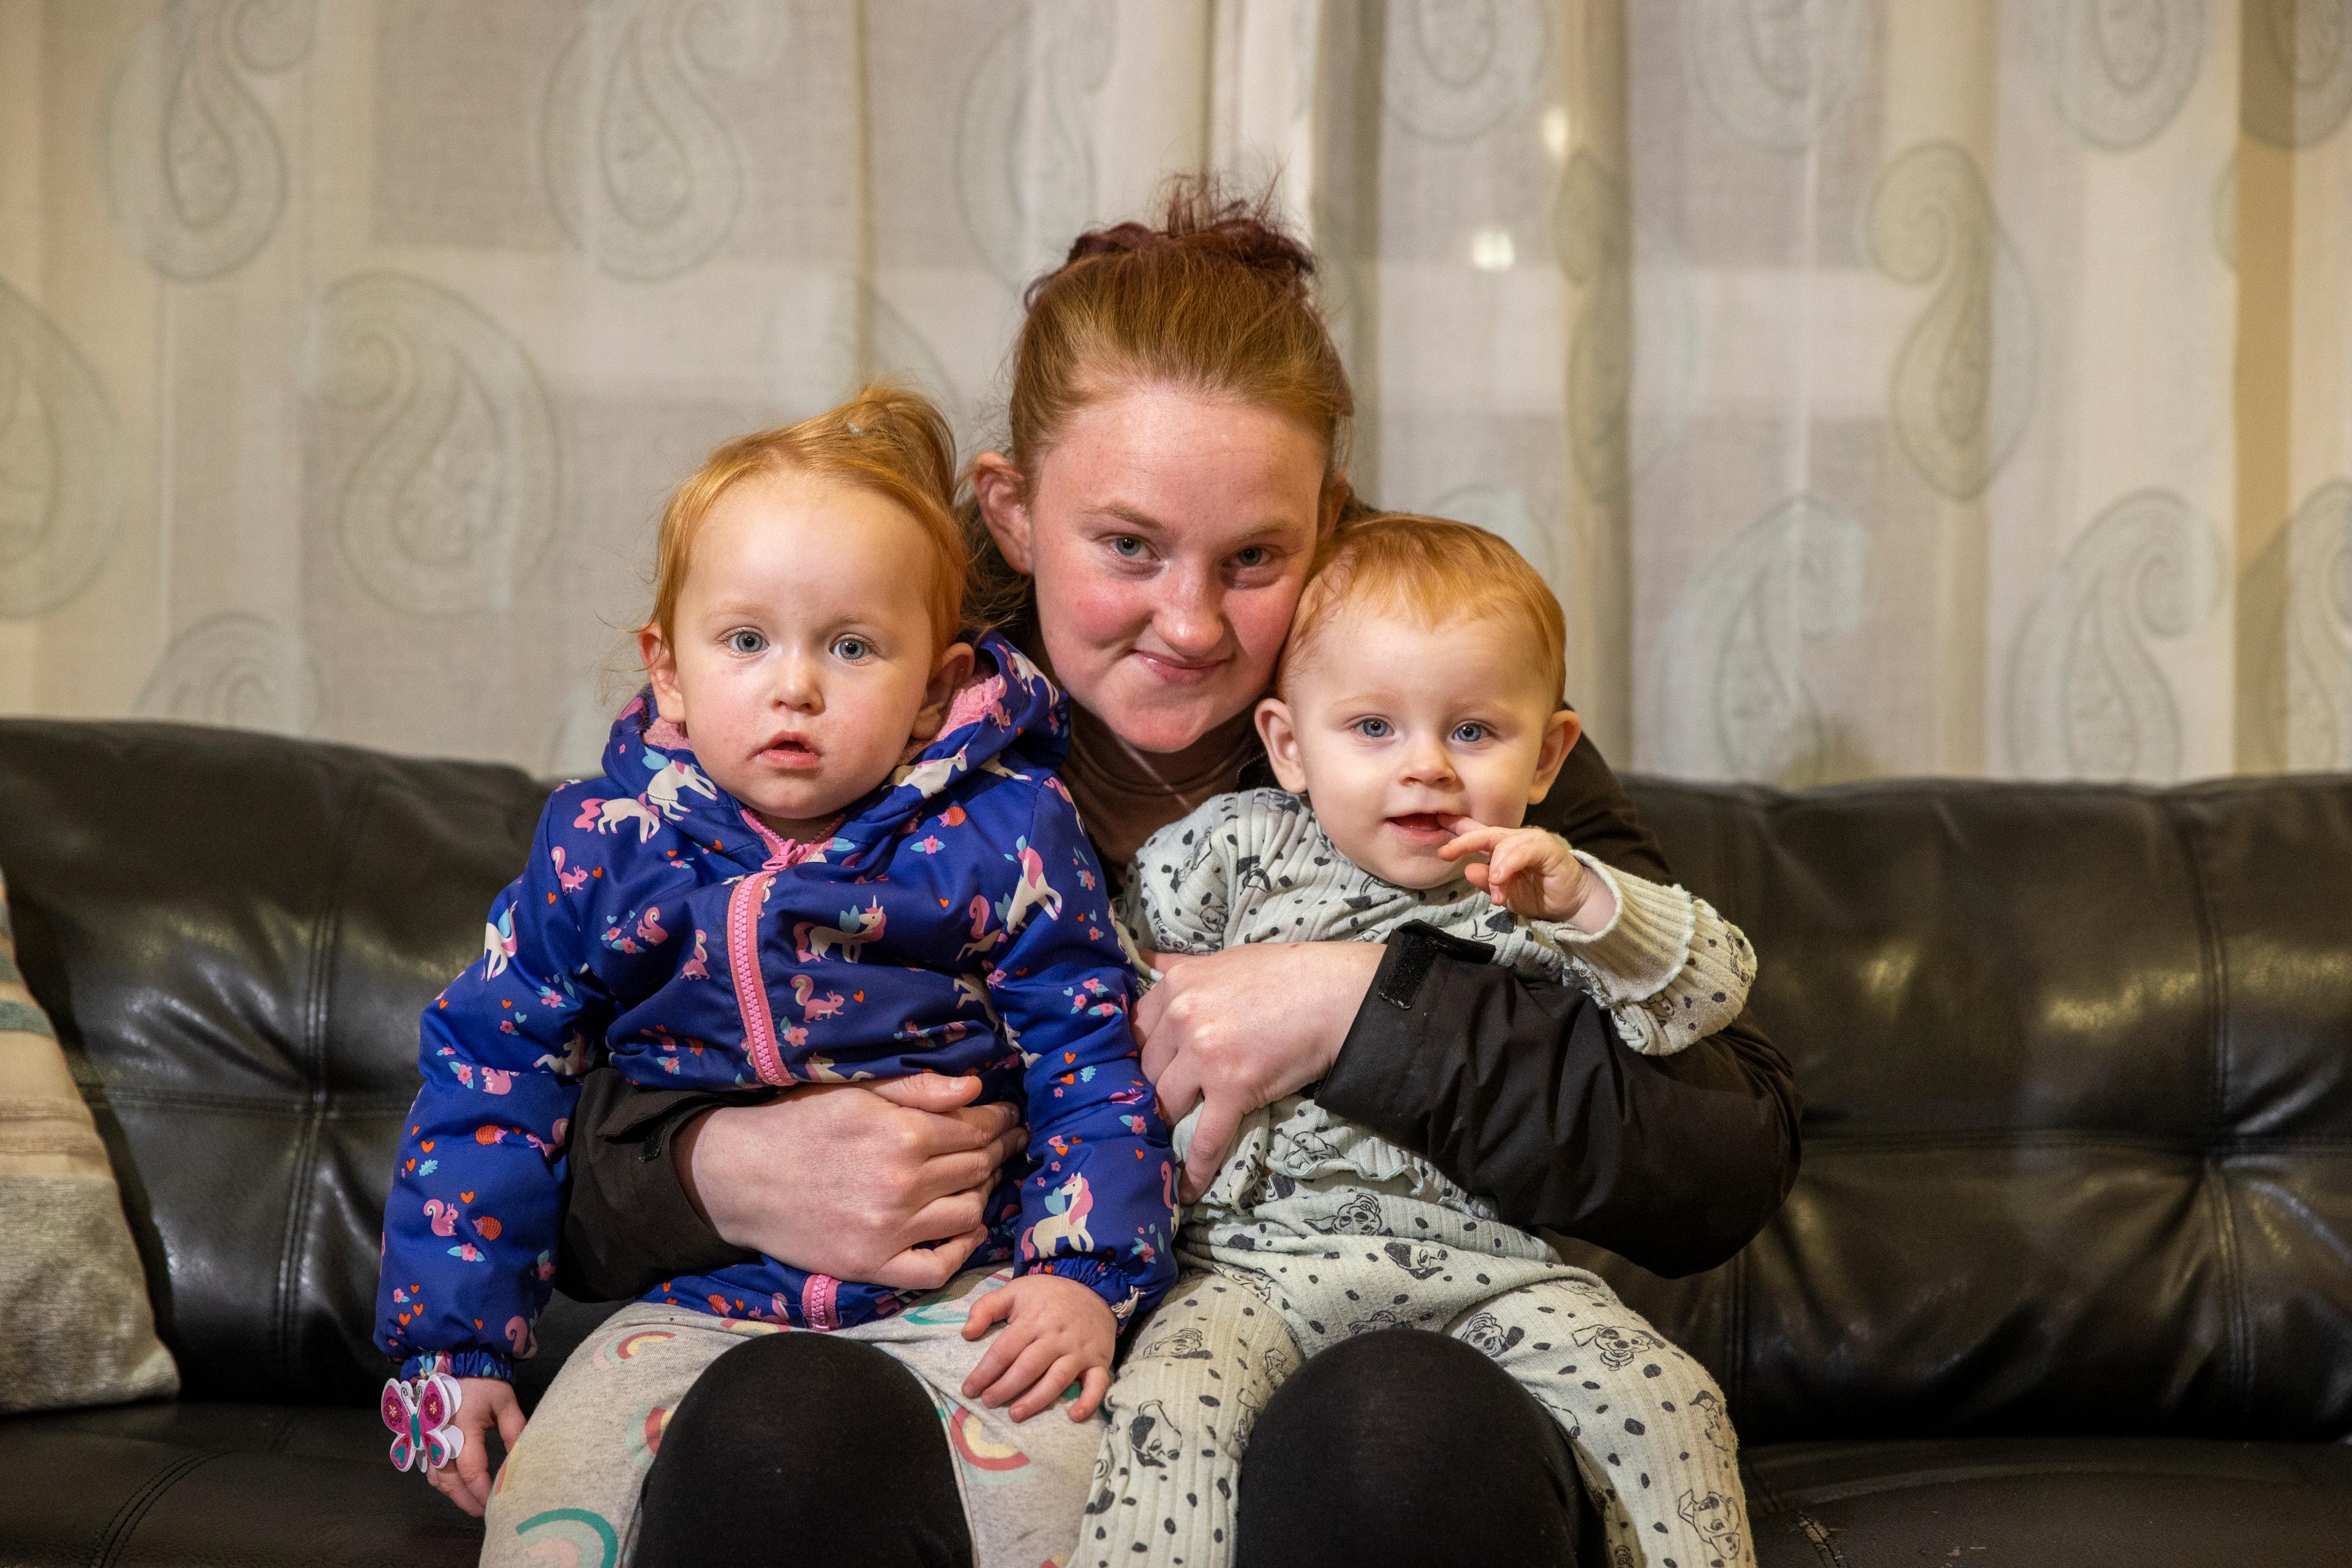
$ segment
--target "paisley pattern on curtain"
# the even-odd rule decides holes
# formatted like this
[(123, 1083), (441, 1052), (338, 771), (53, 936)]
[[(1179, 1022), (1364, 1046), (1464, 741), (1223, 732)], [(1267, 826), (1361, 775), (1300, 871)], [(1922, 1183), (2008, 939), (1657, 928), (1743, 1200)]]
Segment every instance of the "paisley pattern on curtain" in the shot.
[(1021, 289), (1086, 226), (1142, 214), (1166, 174), (1202, 165), (1265, 181), (1323, 255), (1322, 296), (1361, 398), (1349, 470), (1375, 501), (1463, 517), (1513, 542), (1568, 608), (1570, 697), (1621, 766), (1795, 785), (1900, 773), (2161, 781), (2247, 771), (2352, 768), (2352, 0), (19, 0), (0, 7), (0, 88), (26, 133), (0, 139), (0, 711), (240, 725), (564, 773), (591, 763), (630, 670), (656, 515), (668, 489), (716, 441), (821, 409), (871, 374), (900, 374), (940, 399), (970, 454), (994, 438)]

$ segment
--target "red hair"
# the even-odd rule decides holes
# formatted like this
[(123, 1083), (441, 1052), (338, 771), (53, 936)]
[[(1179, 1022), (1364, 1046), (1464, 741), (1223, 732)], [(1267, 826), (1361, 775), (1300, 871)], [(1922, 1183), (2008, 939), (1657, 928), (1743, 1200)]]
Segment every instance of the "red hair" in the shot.
[(697, 535), (719, 498), (737, 484), (757, 476), (797, 472), (824, 477), (865, 489), (899, 505), (920, 525), (932, 564), (926, 594), (936, 648), (947, 647), (961, 629), (962, 598), (971, 557), (953, 515), (954, 441), (943, 416), (921, 395), (886, 382), (875, 382), (833, 410), (789, 426), (752, 433), (724, 443), (673, 493), (656, 533), (655, 601), (646, 626), (671, 641), (675, 608)]
[[(1278, 412), (1309, 430), (1325, 448), (1327, 484), (1342, 464), (1354, 401), (1344, 367), (1310, 291), (1316, 263), (1308, 247), (1286, 231), (1275, 213), (1271, 188), (1251, 198), (1232, 194), (1210, 174), (1171, 179), (1158, 226), (1129, 222), (1078, 236), (1062, 266), (1033, 281), (1024, 297), (1026, 312), (1013, 351), (1008, 413), (1010, 460), (1028, 482), (1076, 410), (1138, 385), (1170, 385)], [(1019, 613), (1030, 602), (1030, 584), (1003, 561), (972, 508), (965, 515), (983, 617), (996, 621)]]
[(1358, 606), (1399, 613), (1427, 627), (1489, 618), (1518, 622), (1556, 699), (1565, 687), (1565, 617), (1550, 586), (1514, 547), (1496, 534), (1465, 523), (1414, 514), (1378, 513), (1342, 525), (1325, 547), (1299, 600), (1275, 678), (1278, 691), (1343, 607)]

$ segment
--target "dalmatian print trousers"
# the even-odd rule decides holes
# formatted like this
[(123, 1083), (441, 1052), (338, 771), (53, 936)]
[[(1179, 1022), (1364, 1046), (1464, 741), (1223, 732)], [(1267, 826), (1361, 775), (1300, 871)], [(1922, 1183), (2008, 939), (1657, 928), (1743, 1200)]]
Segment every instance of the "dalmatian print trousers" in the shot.
[(1107, 1401), (1109, 1422), (1072, 1563), (1099, 1568), (1213, 1568), (1230, 1563), (1241, 1458), (1257, 1413), (1304, 1360), (1345, 1339), (1394, 1326), (1446, 1333), (1488, 1354), (1559, 1420), (1607, 1533), (1610, 1568), (1748, 1568), (1751, 1556), (1734, 1432), (1715, 1380), (1589, 1272), (1566, 1266), (1544, 1241), (1502, 1224), (1422, 1160), (1364, 1161), (1368, 1135), (1337, 1159), (1328, 1121), (1294, 1114), (1285, 1138), (1281, 1112), (1257, 1121), (1179, 1238), (1186, 1275), (1136, 1335)]

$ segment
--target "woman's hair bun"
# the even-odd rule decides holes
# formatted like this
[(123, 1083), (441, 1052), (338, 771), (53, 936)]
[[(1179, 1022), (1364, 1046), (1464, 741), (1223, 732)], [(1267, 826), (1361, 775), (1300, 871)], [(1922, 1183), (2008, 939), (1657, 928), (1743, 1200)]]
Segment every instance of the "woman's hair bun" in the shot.
[[(1238, 193), (1214, 174), (1193, 174), (1172, 176), (1166, 185), (1160, 225), (1131, 221), (1079, 235), (1068, 251), (1064, 268), (1095, 258), (1174, 251), (1232, 261), (1267, 277), (1286, 291), (1304, 299), (1317, 266), (1310, 248), (1285, 227), (1276, 207), (1272, 184), (1251, 195)], [(1027, 293), (1033, 306), (1039, 292), (1062, 273), (1059, 269), (1037, 279)]]

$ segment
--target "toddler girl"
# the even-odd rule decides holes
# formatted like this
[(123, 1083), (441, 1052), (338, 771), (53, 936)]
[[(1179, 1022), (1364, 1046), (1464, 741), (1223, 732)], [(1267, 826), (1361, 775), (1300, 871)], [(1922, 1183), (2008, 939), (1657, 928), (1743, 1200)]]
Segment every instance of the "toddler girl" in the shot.
[[(1066, 706), (1038, 669), (998, 637), (959, 630), (965, 558), (950, 511), (952, 444), (928, 403), (886, 386), (805, 423), (724, 445), (674, 496), (659, 529), (655, 612), (638, 637), (650, 685), (615, 721), (600, 779), (565, 784), (547, 805), (523, 874), (492, 906), (483, 954), (425, 1011), (418, 1094), (387, 1205), (377, 1342), (404, 1362), (385, 1412), (415, 1439), (433, 1483), (490, 1522), (485, 1561), (519, 1559), (550, 1533), (627, 1543), (640, 1485), (670, 1411), (708, 1363), (749, 1333), (816, 1328), (880, 1344), (926, 1384), (958, 1453), (992, 1489), (966, 1497), (982, 1560), (1027, 1557), (1030, 1521), (1082, 1496), (1118, 1329), (1170, 1281), (1174, 1166), (1129, 1028), (1129, 983), (1096, 859), (1053, 768), (1066, 748)], [(1025, 1104), (1030, 1167), (993, 1193), (974, 1268), (928, 1300), (759, 1258), (709, 1275), (675, 1278), (609, 1321), (572, 1358), (526, 1429), (508, 1379), (549, 1293), (562, 1210), (566, 1121), (597, 1043), (638, 1083), (734, 1087), (976, 1073), (986, 1099)], [(494, 1419), (511, 1451), (492, 1493), (485, 1431)], [(1067, 1421), (1012, 1429), (1077, 1385)]]
[[(1549, 790), (1580, 730), (1561, 705), (1563, 618), (1549, 586), (1505, 542), (1459, 522), (1386, 515), (1345, 528), (1303, 595), (1259, 730), (1280, 788), (1222, 795), (1145, 843), (1119, 906), (1139, 942), (1160, 953), (1206, 953), (1242, 941), (1383, 940), (1415, 921), (1485, 945), (1469, 950), (1536, 976), (1573, 981), (1608, 1008), (1624, 1045), (1652, 1055), (1675, 1051), (1730, 1023), (1742, 1007), (1754, 966), (1746, 940), (1701, 900), (1606, 867), (1523, 818)], [(1090, 1564), (1213, 1564), (1230, 1560), (1235, 1475), (1255, 1415), (1302, 1360), (1341, 1340), (1391, 1326), (1447, 1332), (1486, 1352), (1545, 1405), (1562, 1426), (1609, 1534), (1612, 1568), (1645, 1563), (1708, 1568), (1746, 1557), (1735, 1441), (1712, 1380), (1587, 1271), (1568, 1266), (1543, 1239), (1507, 1226), (1434, 1164), (1294, 1095), (1244, 1118), (1201, 1202), (1186, 1210), (1178, 1246), (1188, 1267), (1211, 1270), (1160, 1310), (1112, 1386), (1108, 1433), (1076, 1560)], [(1176, 1135), (1205, 1152), (1225, 1141), (1193, 1116)]]

